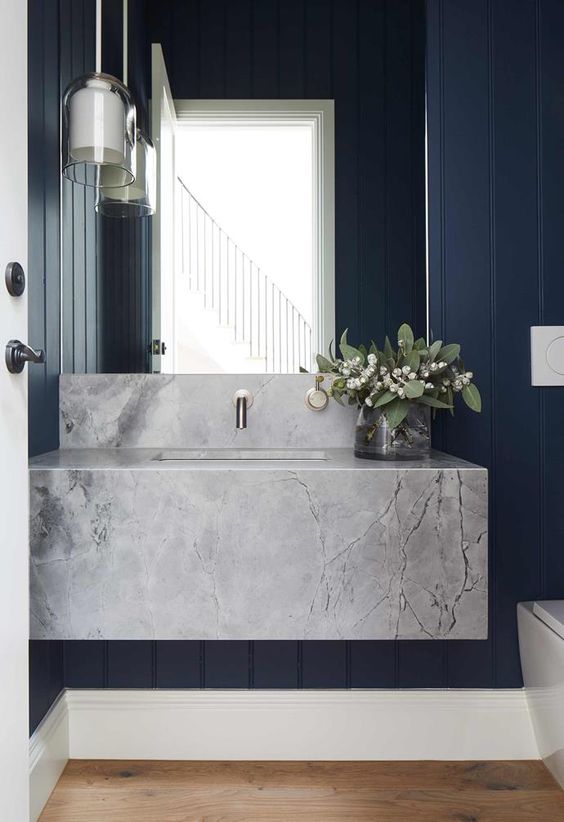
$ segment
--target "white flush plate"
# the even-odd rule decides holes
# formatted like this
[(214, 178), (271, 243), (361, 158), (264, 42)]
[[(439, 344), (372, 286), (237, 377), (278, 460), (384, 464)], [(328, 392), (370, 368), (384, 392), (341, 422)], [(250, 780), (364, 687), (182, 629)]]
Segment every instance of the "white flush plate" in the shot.
[(531, 380), (533, 386), (564, 386), (564, 326), (532, 326), (531, 331)]

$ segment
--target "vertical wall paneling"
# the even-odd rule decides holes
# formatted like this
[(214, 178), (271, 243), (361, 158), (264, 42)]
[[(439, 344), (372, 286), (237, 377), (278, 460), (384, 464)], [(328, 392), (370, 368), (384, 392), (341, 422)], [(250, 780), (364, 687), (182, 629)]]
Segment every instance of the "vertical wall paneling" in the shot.
[(203, 643), (195, 641), (156, 641), (155, 646), (155, 665), (156, 679), (155, 686), (161, 688), (199, 688), (202, 683), (202, 649)]
[(64, 685), (63, 662), (63, 649), (64, 643), (60, 641), (34, 641), (30, 641), (29, 652), (29, 690), (30, 712), (30, 734), (34, 731), (61, 691)]
[[(63, 370), (67, 372), (95, 372), (97, 368), (98, 303), (97, 288), (97, 224), (94, 211), (94, 190), (62, 181), (62, 320)], [(60, 62), (58, 95), (62, 95), (69, 82), (84, 73), (95, 69), (95, 0), (82, 0), (78, 2), (59, 0), (60, 30)]]
[[(560, 192), (564, 179), (564, 158), (560, 149), (564, 136), (564, 107), (563, 103), (564, 69), (561, 57), (561, 45), (564, 34), (564, 7), (556, 0), (542, 0), (538, 20), (537, 41), (540, 53), (537, 63), (538, 77), (538, 130), (539, 150), (537, 159), (540, 179), (538, 190), (540, 244), (538, 290), (539, 312), (541, 321), (546, 324), (562, 324), (564, 320), (564, 284), (562, 274), (564, 267), (564, 201)], [(543, 595), (550, 599), (564, 596), (564, 560), (561, 549), (564, 537), (564, 523), (559, 515), (562, 496), (562, 466), (564, 451), (564, 392), (560, 389), (542, 389), (539, 407), (542, 457), (540, 483), (541, 512), (538, 538), (542, 549), (539, 565)]]
[(563, 322), (564, 282), (561, 273), (564, 256), (562, 188), (564, 173), (561, 145), (564, 138), (563, 94), (564, 74), (560, 51), (564, 27), (564, 7), (556, 0), (428, 0), (428, 97), (432, 324), (435, 334), (462, 342), (468, 364), (476, 373), (485, 404), (480, 417), (461, 409), (454, 420), (446, 419), (437, 431), (442, 447), (490, 468), (490, 640), (482, 643), (449, 643), (446, 648), (448, 686), (512, 687), (521, 685), (515, 606), (519, 600), (564, 596), (564, 565), (559, 547), (564, 531), (560, 517), (556, 514), (563, 487), (560, 468), (564, 455), (563, 419), (564, 395), (561, 389), (537, 389), (530, 386), (529, 326), (540, 323), (557, 324)]
[[(96, 370), (103, 373), (136, 373), (150, 370), (149, 349), (151, 330), (150, 218), (111, 218), (98, 215), (95, 219), (98, 261), (97, 272), (97, 351), (98, 361)], [(145, 0), (139, 0), (134, 4), (129, 4), (128, 25), (128, 85), (135, 98), (138, 128), (147, 130), (149, 125), (148, 108), (148, 92), (150, 85), (150, 38), (147, 19), (148, 10)], [(123, 76), (123, 16), (121, 3), (106, 3), (103, 7), (103, 70), (120, 78)]]
[(70, 688), (102, 688), (106, 686), (107, 680), (107, 643), (101, 640), (91, 640), (86, 643), (79, 641), (68, 640), (64, 642), (64, 686)]
[(37, 23), (29, 28), (29, 79), (28, 83), (29, 119), (29, 243), (28, 268), (29, 344), (46, 350), (46, 363), (29, 369), (29, 447), (31, 456), (58, 447), (58, 382), (60, 347), (59, 302), (60, 298), (59, 135), (58, 77), (59, 69), (59, 26), (58, 3), (54, 0), (40, 3), (30, 0), (30, 16)]

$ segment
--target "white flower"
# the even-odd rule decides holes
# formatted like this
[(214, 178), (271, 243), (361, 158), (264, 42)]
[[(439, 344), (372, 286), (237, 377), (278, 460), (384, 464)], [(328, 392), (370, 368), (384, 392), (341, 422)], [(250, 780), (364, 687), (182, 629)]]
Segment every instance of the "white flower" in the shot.
[(360, 382), (361, 384), (365, 384), (367, 381), (367, 377), (365, 376), (361, 376), (360, 378)]
[(412, 380), (417, 379), (417, 375), (415, 372), (411, 372), (409, 375), (409, 380)]
[(402, 398), (404, 398), (405, 394), (404, 389), (400, 387), (397, 392), (399, 397)]
[(397, 392), (398, 391), (398, 387), (397, 384), (393, 383), (392, 382), (389, 386), (389, 390), (393, 393)]
[(370, 396), (365, 399), (365, 404), (371, 407), (372, 405), (373, 407), (373, 402)]
[(444, 368), (446, 367), (446, 363), (444, 362), (440, 362), (439, 365), (440, 368)]
[(473, 377), (473, 372), (468, 371), (468, 372), (465, 373), (465, 377), (467, 377), (470, 381)]
[(355, 387), (355, 383), (354, 379), (348, 379), (346, 384), (347, 386), (347, 388), (352, 389)]
[(355, 364), (360, 364), (361, 360), (361, 358), (357, 356), (355, 356), (352, 362)]
[(462, 379), (462, 381), (464, 385), (469, 385), (470, 383), (470, 381), (465, 375)]
[(342, 368), (342, 374), (347, 377), (350, 376), (350, 372), (351, 373), (349, 368)]
[(411, 371), (410, 366), (406, 365), (404, 366), (403, 366), (402, 370), (404, 374), (408, 375), (410, 372)]
[(390, 376), (386, 376), (383, 381), (383, 383), (385, 387), (389, 387), (393, 382)]
[(440, 393), (445, 393), (447, 392), (447, 388), (443, 386), (442, 386), (440, 390)]
[(383, 366), (380, 369), (380, 375), (384, 375), (388, 373), (388, 371), (387, 367)]
[(402, 372), (400, 368), (395, 368), (392, 372), (395, 377), (400, 377), (402, 374)]
[(433, 362), (432, 364), (431, 362), (430, 369), (433, 371), (437, 370), (439, 366), (438, 367), (437, 363)]
[(370, 353), (367, 358), (369, 364), (371, 365), (375, 365), (377, 360), (376, 354)]
[(446, 386), (450, 385), (450, 381), (447, 377), (447, 379), (443, 379), (442, 383), (443, 383), (444, 386)]
[(429, 383), (426, 383), (425, 387), (427, 390), (431, 390), (435, 387), (434, 386), (432, 383), (428, 382)]
[(428, 370), (423, 370), (421, 373), (422, 377), (426, 378), (430, 376), (430, 374)]
[(375, 385), (376, 390), (381, 390), (383, 386), (383, 384), (381, 381), (377, 381)]
[(424, 379), (420, 379), (419, 382), (423, 385), (425, 385), (425, 381)]

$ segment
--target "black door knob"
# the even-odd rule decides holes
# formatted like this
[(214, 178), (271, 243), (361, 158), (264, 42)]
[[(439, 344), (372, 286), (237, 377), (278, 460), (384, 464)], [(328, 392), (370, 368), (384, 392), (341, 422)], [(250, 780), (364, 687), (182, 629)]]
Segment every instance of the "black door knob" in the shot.
[(45, 363), (45, 354), (43, 350), (35, 350), (18, 340), (10, 340), (6, 346), (5, 353), (5, 359), (7, 368), (10, 373), (21, 373), (24, 367), (26, 362), (35, 363)]

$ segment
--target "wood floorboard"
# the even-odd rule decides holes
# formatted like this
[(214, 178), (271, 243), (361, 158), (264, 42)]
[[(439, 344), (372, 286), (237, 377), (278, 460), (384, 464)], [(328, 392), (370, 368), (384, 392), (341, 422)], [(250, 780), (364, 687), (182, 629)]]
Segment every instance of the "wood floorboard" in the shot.
[(564, 822), (564, 794), (542, 763), (537, 761), (478, 762), (169, 762), (75, 760), (69, 762), (41, 817), (41, 822), (551, 822)]

